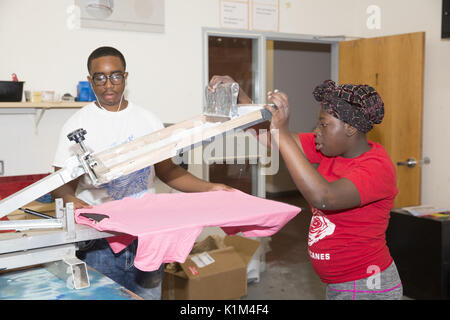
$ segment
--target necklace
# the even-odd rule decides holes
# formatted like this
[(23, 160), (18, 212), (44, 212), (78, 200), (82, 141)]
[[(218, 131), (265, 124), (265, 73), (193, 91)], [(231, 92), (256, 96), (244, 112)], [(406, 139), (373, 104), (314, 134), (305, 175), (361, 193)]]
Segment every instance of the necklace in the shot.
[[(125, 94), (122, 93), (118, 108), (116, 112), (120, 112), (119, 111), (121, 107), (121, 104), (123, 99), (123, 95)], [(106, 111), (109, 111), (105, 109), (100, 103), (97, 97), (95, 94), (94, 92), (95, 97), (96, 96), (98, 105), (100, 106), (100, 108)]]

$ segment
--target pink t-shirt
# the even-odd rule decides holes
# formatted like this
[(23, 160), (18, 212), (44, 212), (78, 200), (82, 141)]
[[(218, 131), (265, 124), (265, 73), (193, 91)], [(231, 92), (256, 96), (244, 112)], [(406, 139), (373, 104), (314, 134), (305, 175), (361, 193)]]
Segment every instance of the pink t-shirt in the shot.
[[(138, 246), (134, 264), (137, 268), (143, 271), (152, 271), (158, 269), (163, 262), (184, 262), (191, 250), (196, 239), (204, 227), (211, 226), (221, 227), (228, 234), (234, 234), (241, 231), (246, 237), (258, 237), (271, 236), (279, 230), (291, 219), (299, 213), (301, 209), (295, 206), (275, 201), (252, 196), (237, 190), (235, 191), (220, 191), (197, 193), (147, 194), (139, 198), (126, 198), (101, 204), (88, 209), (84, 208), (75, 210), (75, 219), (77, 223), (87, 225), (101, 231), (114, 231), (126, 234), (124, 235), (107, 238), (112, 250), (116, 253), (124, 249), (137, 237), (138, 241)], [(109, 216), (98, 222), (79, 215), (83, 213), (95, 213)]]
[(370, 150), (355, 158), (327, 157), (320, 152), (316, 150), (313, 133), (298, 134), (305, 154), (311, 163), (318, 163), (318, 171), (327, 181), (331, 182), (342, 178), (346, 178), (353, 182), (360, 194), (361, 205), (352, 209), (336, 211), (327, 211), (312, 207), (313, 215), (309, 232), (308, 244), (311, 263), (322, 281), (326, 283), (337, 283), (363, 279), (372, 275), (373, 270), (384, 271), (393, 261), (386, 244), (385, 235), (390, 216), (390, 211), (393, 207), (395, 197), (397, 193), (395, 168), (388, 154), (380, 144), (369, 141)]

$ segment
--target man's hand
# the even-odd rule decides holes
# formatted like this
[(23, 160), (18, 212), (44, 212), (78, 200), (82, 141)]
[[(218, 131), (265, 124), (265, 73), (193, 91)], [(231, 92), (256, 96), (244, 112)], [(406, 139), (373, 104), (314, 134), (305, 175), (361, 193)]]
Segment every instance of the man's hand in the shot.
[(223, 84), (236, 82), (234, 79), (229, 76), (225, 75), (225, 76), (214, 75), (211, 79), (208, 85), (208, 89), (212, 92), (214, 92), (218, 85)]
[[(222, 76), (216, 75), (214, 75), (211, 79), (208, 85), (208, 89), (212, 92), (214, 92), (218, 85), (223, 84), (237, 82), (231, 77), (227, 75)], [(243, 104), (250, 104), (253, 102), (252, 101), (246, 93), (239, 87), (238, 103)]]

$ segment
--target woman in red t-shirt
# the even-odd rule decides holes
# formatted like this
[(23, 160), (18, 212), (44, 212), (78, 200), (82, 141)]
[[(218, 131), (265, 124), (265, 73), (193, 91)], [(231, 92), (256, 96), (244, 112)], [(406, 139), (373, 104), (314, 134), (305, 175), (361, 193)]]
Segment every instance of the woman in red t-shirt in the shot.
[[(292, 178), (298, 189), (311, 206), (313, 214), (309, 232), (308, 245), (311, 263), (322, 281), (327, 284), (326, 299), (401, 299), (403, 294), (401, 282), (394, 262), (386, 245), (385, 234), (394, 200), (397, 193), (395, 171), (393, 164), (384, 148), (379, 144), (367, 140), (366, 134), (376, 124), (380, 124), (384, 116), (384, 104), (375, 89), (367, 85), (358, 85), (346, 84), (337, 86), (333, 81), (328, 80), (314, 89), (313, 95), (320, 104), (320, 111), (317, 125), (313, 133), (298, 134), (289, 131), (289, 102), (286, 94), (277, 90), (268, 93), (268, 100), (277, 107), (265, 106), (272, 114), (270, 143), (277, 144)], [(216, 76), (211, 79), (210, 86), (213, 90), (217, 84), (234, 80), (227, 76)], [(250, 98), (240, 90), (239, 103), (250, 103)], [(312, 164), (318, 164), (317, 170)]]

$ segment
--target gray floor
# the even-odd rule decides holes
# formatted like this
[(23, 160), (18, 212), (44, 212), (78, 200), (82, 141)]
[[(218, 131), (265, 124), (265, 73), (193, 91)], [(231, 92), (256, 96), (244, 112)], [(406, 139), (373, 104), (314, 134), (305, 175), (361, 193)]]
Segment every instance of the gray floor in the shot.
[[(308, 231), (312, 214), (308, 206), (302, 197), (297, 195), (273, 199), (275, 200), (285, 202), (304, 208), (302, 212), (285, 225), (279, 232), (272, 236), (269, 245), (271, 250), (266, 253), (266, 270), (260, 274), (259, 282), (252, 282), (248, 284), (248, 294), (241, 300), (321, 300), (325, 299), (325, 289), (326, 285), (322, 283), (314, 271), (309, 260), (307, 248)], [(404, 296), (405, 300), (410, 298)]]

